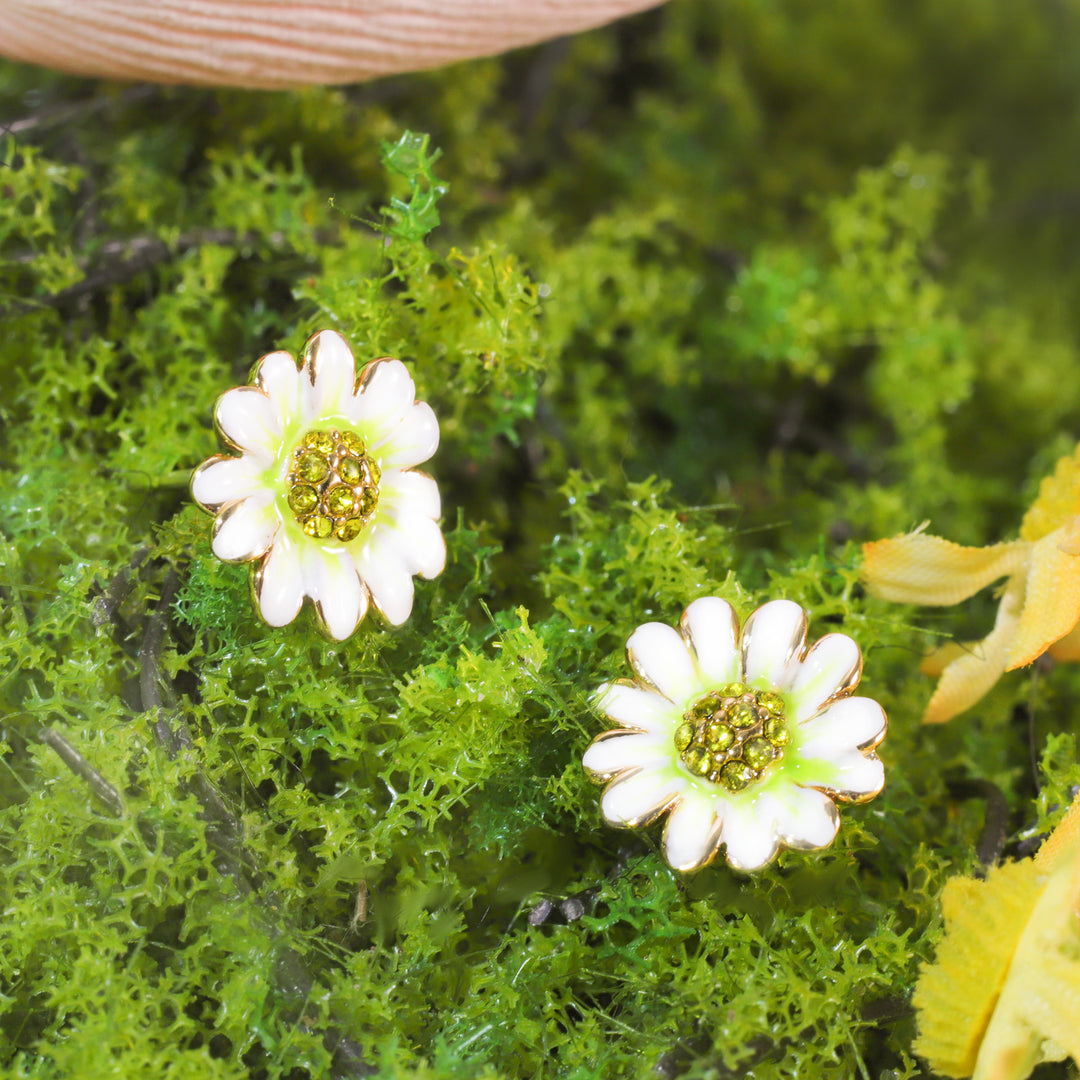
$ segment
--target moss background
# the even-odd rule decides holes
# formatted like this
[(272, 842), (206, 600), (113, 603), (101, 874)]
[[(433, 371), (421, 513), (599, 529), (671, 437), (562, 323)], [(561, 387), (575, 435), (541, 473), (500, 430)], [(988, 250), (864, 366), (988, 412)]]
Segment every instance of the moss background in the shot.
[[(867, 598), (858, 585), (858, 544), (932, 520), (933, 532), (969, 544), (1012, 536), (1042, 474), (1077, 441), (1080, 411), (1080, 7), (1075, 0), (843, 0), (679, 0), (598, 32), (494, 59), (342, 89), (257, 93), (103, 84), (0, 63), (0, 1066), (9, 1077), (307, 1078), (899, 1078), (931, 1075), (912, 1055), (911, 986), (940, 931), (937, 899), (946, 876), (1029, 850), (1079, 785), (1080, 672), (1043, 665), (1006, 677), (978, 707), (941, 729), (918, 725), (931, 685), (915, 668), (928, 646), (988, 631), (995, 600), (918, 613)], [(606, 829), (579, 756), (604, 723), (587, 702), (598, 682), (622, 674), (625, 637), (649, 617), (673, 622), (692, 598), (721, 594), (745, 615), (767, 597), (788, 596), (811, 610), (811, 636), (842, 628), (866, 654), (863, 688), (890, 713), (885, 794), (845, 813), (839, 840), (823, 854), (790, 854), (752, 881), (718, 866), (682, 879), (659, 858), (656, 833)], [(442, 446), (431, 467), (442, 487), (450, 561), (399, 631), (370, 618), (347, 644), (326, 644), (309, 615), (276, 632), (254, 618), (245, 572), (209, 555), (209, 520), (186, 497), (188, 471), (216, 449), (211, 408), (264, 351), (301, 345), (322, 326), (344, 331), (362, 359), (390, 353), (405, 360), (442, 421)], [(1077, 1075), (1059, 1064), (1036, 1070), (1046, 1079)]]

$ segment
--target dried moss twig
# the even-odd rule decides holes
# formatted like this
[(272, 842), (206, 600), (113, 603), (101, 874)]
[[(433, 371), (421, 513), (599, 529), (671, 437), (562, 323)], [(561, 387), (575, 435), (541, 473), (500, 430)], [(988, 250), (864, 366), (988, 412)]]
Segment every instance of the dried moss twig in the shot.
[[(149, 233), (107, 241), (98, 248), (85, 276), (81, 281), (48, 296), (19, 300), (0, 309), (0, 317), (22, 314), (43, 308), (66, 309), (73, 304), (106, 288), (122, 284), (162, 263), (174, 260), (187, 251), (209, 245), (219, 245), (239, 248), (264, 244), (274, 248), (285, 248), (290, 245), (284, 232), (277, 230), (266, 234), (242, 233), (226, 228), (197, 228), (183, 233), (170, 242)], [(39, 257), (39, 253), (27, 251), (8, 258), (12, 262), (29, 264)], [(322, 230), (318, 235), (318, 243), (328, 246), (337, 242), (336, 233)]]
[(949, 791), (959, 799), (978, 798), (986, 802), (986, 813), (983, 827), (976, 845), (976, 854), (983, 867), (995, 865), (1000, 859), (1006, 843), (1009, 811), (1008, 803), (1001, 789), (986, 779), (971, 779), (949, 783)]
[(72, 772), (86, 782), (95, 796), (113, 816), (118, 817), (124, 813), (124, 804), (119, 793), (59, 732), (51, 728), (43, 728), (38, 735), (38, 740), (53, 749)]
[[(179, 584), (179, 573), (172, 567), (166, 577), (155, 609), (147, 621), (140, 648), (140, 691), (144, 713), (155, 715), (151, 727), (157, 742), (172, 759), (182, 752), (194, 757), (195, 747), (189, 730), (175, 709), (165, 710), (165, 696), (172, 697), (171, 689), (162, 678), (159, 661), (169, 624), (169, 615)], [(229, 810), (223, 797), (201, 769), (194, 768), (190, 785), (203, 809), (207, 840), (218, 854), (217, 869), (233, 881), (241, 895), (252, 898), (265, 915), (265, 927), (268, 938), (280, 937), (278, 916), (270, 917), (270, 910), (278, 910), (272, 898), (261, 899), (254, 895), (264, 882), (256, 860), (244, 843), (242, 824)], [(299, 954), (292, 949), (284, 949), (275, 970), (276, 989), (294, 1005), (292, 1021), (307, 1033), (320, 1033), (302, 1019), (303, 1004), (309, 997), (316, 980)], [(330, 1075), (336, 1080), (353, 1080), (371, 1075), (378, 1070), (365, 1062), (361, 1047), (334, 1025), (321, 1032), (323, 1044), (334, 1056)]]
[(95, 627), (101, 627), (113, 620), (120, 605), (130, 592), (134, 573), (139, 570), (149, 557), (151, 549), (144, 544), (135, 551), (126, 567), (122, 569), (110, 580), (103, 593), (95, 602), (91, 615), (91, 621)]

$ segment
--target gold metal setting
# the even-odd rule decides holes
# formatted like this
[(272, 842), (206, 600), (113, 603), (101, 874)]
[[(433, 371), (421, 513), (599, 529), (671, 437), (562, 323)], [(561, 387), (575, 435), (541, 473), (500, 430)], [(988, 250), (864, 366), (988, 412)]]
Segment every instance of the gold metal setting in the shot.
[(785, 717), (784, 697), (774, 691), (755, 691), (737, 681), (703, 695), (684, 712), (682, 722), (675, 731), (674, 742), (682, 762), (690, 772), (735, 793), (761, 781), (773, 767), (781, 761), (790, 736)]
[(367, 452), (363, 442), (355, 433), (329, 429), (312, 429), (305, 433), (291, 455), (287, 499), (294, 518), (307, 536), (321, 540), (335, 539), (346, 543), (355, 539), (370, 521), (377, 507), (381, 474), (378, 464)]

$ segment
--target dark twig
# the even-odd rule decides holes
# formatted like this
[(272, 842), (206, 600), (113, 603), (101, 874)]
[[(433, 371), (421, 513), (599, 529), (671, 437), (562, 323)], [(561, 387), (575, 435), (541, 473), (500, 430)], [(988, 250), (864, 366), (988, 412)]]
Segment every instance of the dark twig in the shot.
[(93, 793), (112, 815), (118, 817), (124, 813), (124, 806), (119, 792), (60, 734), (52, 728), (44, 728), (38, 734), (39, 741), (51, 747), (72, 772), (86, 782)]
[[(179, 584), (179, 575), (171, 568), (163, 586), (157, 607), (147, 622), (140, 649), (140, 690), (144, 713), (153, 714), (151, 727), (157, 742), (172, 759), (182, 751), (194, 755), (194, 744), (187, 726), (163, 707), (162, 680), (158, 662), (168, 626), (169, 612)], [(201, 770), (195, 769), (190, 784), (203, 809), (205, 819), (209, 822), (208, 838), (214, 845), (221, 859), (219, 869), (228, 874), (243, 892), (248, 892), (259, 883), (257, 862), (243, 845), (241, 823), (229, 810), (222, 796)]]
[[(176, 712), (165, 708), (163, 691), (171, 697), (171, 691), (162, 678), (159, 661), (169, 624), (169, 613), (180, 581), (176, 569), (170, 569), (161, 591), (157, 606), (147, 622), (140, 649), (140, 688), (144, 713), (153, 714), (152, 729), (156, 741), (172, 759), (183, 752), (186, 758), (195, 757), (195, 747), (188, 728)], [(193, 767), (190, 787), (203, 808), (207, 839), (217, 854), (216, 864), (219, 872), (233, 881), (241, 895), (252, 897), (263, 907), (254, 895), (262, 883), (257, 862), (244, 843), (241, 823), (229, 810), (223, 797), (201, 770)], [(306, 1031), (318, 1033), (303, 1020), (303, 1007), (315, 985), (315, 979), (299, 954), (291, 949), (284, 949), (277, 965), (275, 982), (278, 990), (288, 1001), (293, 1022)], [(377, 1070), (364, 1061), (361, 1047), (334, 1025), (321, 1032), (324, 1046), (334, 1055), (330, 1074), (336, 1080), (350, 1080), (369, 1076)], [(278, 920), (264, 911), (266, 929), (269, 934)], [(271, 900), (266, 906), (278, 910)]]
[(1042, 783), (1040, 772), (1039, 756), (1035, 739), (1035, 716), (1038, 697), (1037, 693), (1040, 669), (1038, 662), (1033, 668), (1030, 686), (1030, 695), (1027, 713), (1027, 735), (1029, 759), (1033, 782), (1036, 793), (1040, 792)]
[(970, 779), (950, 782), (947, 787), (954, 797), (962, 799), (979, 798), (986, 802), (986, 812), (983, 828), (976, 845), (976, 855), (982, 865), (988, 867), (998, 862), (1004, 849), (1007, 835), (1009, 808), (1005, 795), (994, 783), (984, 779)]
[[(231, 229), (192, 229), (168, 243), (156, 236), (142, 235), (106, 242), (96, 252), (93, 266), (82, 280), (56, 293), (42, 297), (17, 301), (0, 310), (0, 316), (20, 314), (45, 308), (63, 309), (84, 298), (112, 286), (122, 284), (139, 274), (159, 264), (176, 258), (188, 250), (208, 245), (249, 246), (262, 242), (274, 247), (286, 246), (285, 235), (279, 231), (263, 235), (255, 233), (240, 234)], [(39, 255), (35, 252), (24, 252), (8, 261), (31, 264)]]
[(125, 106), (139, 103), (161, 93), (161, 89), (156, 86), (143, 84), (130, 87), (117, 97), (101, 95), (79, 101), (42, 107), (19, 119), (3, 122), (1, 130), (12, 135), (24, 135), (37, 129), (69, 124), (73, 121), (84, 121), (91, 116), (117, 106)]
[(126, 567), (120, 570), (109, 582), (101, 596), (95, 600), (91, 614), (91, 621), (95, 627), (104, 626), (113, 620), (120, 605), (131, 591), (133, 575), (148, 559), (151, 549), (147, 546), (142, 546), (135, 551)]

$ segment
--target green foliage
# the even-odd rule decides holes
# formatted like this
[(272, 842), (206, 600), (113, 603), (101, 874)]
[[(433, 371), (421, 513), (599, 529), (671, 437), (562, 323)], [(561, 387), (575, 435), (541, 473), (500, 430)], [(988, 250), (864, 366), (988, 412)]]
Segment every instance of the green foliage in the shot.
[[(932, 519), (934, 532), (974, 544), (1012, 536), (1040, 476), (1076, 444), (1080, 224), (1067, 210), (1077, 155), (1077, 12), (1068, 6), (868, 0), (838, 8), (789, 0), (694, 0), (531, 51), (363, 86), (269, 94), (103, 85), (0, 64), (0, 201), (0, 1072), (17, 1077), (382, 1078), (917, 1077), (909, 989), (937, 934), (937, 895), (949, 874), (974, 871), (995, 787), (1006, 806), (1006, 855), (1022, 853), (1057, 821), (1080, 781), (1076, 750), (1080, 668), (1043, 666), (1006, 676), (970, 715), (935, 730), (917, 726), (931, 686), (916, 667), (928, 646), (984, 636), (996, 599), (916, 615), (866, 597), (858, 584), (858, 544)], [(837, 843), (748, 879), (719, 866), (682, 878), (662, 863), (655, 830), (608, 830), (579, 758), (604, 721), (591, 703), (600, 682), (626, 675), (625, 638), (644, 620), (672, 622), (701, 595), (725, 596), (744, 617), (767, 597), (790, 596), (810, 611), (812, 636), (842, 629), (862, 645), (865, 691), (888, 709), (887, 789), (871, 806), (847, 808)], [(372, 615), (348, 643), (327, 643), (308, 612), (280, 631), (263, 627), (250, 604), (248, 572), (212, 558), (208, 519), (186, 497), (189, 470), (216, 450), (212, 403), (271, 348), (294, 350), (323, 326), (346, 333), (361, 360), (398, 355), (438, 415), (448, 568), (419, 585), (411, 621), (393, 630)]]

